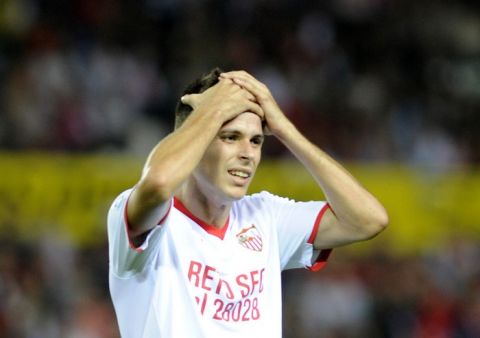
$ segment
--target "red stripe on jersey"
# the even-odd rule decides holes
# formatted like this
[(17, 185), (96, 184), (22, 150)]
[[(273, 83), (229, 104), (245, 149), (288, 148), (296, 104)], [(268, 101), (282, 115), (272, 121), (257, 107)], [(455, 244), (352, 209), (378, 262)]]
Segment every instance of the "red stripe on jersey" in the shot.
[(307, 271), (308, 270), (315, 272), (319, 271), (320, 270), (325, 266), (330, 255), (332, 251), (332, 249), (325, 249), (321, 251), (316, 260), (312, 265), (311, 267), (307, 267)]
[(248, 242), (250, 241), (246, 241), (242, 244), (246, 245), (244, 246), (251, 250), (256, 250), (252, 243)]
[[(333, 249), (325, 249), (320, 251), (320, 253), (314, 263), (309, 267), (306, 268), (311, 271), (316, 272), (323, 268), (326, 264), (332, 250)], [(327, 202), (322, 208), (316, 218), (312, 232), (307, 242), (313, 245), (322, 219), (326, 211), (331, 208)]]
[(227, 219), (223, 227), (219, 228), (205, 222), (194, 215), (188, 210), (180, 200), (174, 197), (174, 204), (175, 208), (182, 212), (184, 214), (196, 223), (208, 233), (217, 237), (223, 240), (229, 224), (230, 215)]
[(253, 242), (261, 251), (263, 244), (263, 242), (257, 238), (253, 238), (252, 240), (252, 244)]
[(261, 250), (261, 248), (253, 239), (246, 242), (254, 249), (252, 250), (259, 251)]
[(316, 236), (318, 232), (319, 226), (323, 217), (323, 216), (325, 213), (330, 207), (328, 203), (326, 203), (322, 208), (316, 218), (311, 234), (308, 240), (307, 239), (307, 243), (312, 244), (313, 244)]

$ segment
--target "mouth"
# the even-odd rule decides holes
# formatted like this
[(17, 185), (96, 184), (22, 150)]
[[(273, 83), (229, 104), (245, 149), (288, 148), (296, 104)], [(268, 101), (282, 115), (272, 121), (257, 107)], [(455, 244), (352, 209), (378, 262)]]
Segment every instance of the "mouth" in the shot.
[(227, 172), (232, 176), (245, 180), (250, 178), (252, 174), (250, 171), (239, 169), (232, 169)]

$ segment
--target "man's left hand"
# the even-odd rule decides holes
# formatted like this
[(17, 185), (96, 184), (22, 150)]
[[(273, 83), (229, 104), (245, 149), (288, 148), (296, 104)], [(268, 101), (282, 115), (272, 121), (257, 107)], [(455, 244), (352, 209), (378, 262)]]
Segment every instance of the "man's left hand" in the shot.
[(249, 92), (254, 95), (257, 102), (263, 110), (265, 116), (266, 126), (265, 134), (271, 134), (277, 137), (281, 136), (282, 131), (290, 124), (289, 121), (278, 105), (267, 86), (245, 71), (230, 71), (232, 72), (221, 73), (220, 78), (229, 79)]

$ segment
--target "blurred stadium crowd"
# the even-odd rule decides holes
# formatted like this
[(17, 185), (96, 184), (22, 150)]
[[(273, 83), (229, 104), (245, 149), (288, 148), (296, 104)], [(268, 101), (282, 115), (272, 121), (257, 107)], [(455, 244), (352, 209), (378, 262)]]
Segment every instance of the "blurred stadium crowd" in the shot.
[[(478, 244), (464, 240), (454, 240), (449, 247), (420, 256), (393, 256), (387, 250), (379, 248), (375, 253), (364, 256), (352, 255), (340, 249), (336, 251), (324, 271), (317, 273), (295, 270), (284, 273), (284, 338), (480, 338), (480, 248)], [(2, 238), (0, 261), (0, 336), (11, 338), (111, 338), (118, 337), (116, 322), (107, 292), (107, 280), (106, 247), (74, 249), (65, 242), (45, 238), (32, 245), (25, 245), (11, 238)]]
[[(193, 78), (217, 65), (225, 69), (247, 69), (267, 84), (286, 113), (308, 137), (339, 159), (362, 162), (397, 162), (446, 169), (480, 164), (480, 1), (333, 0), (329, 1), (289, 0), (1, 0), (0, 13), (0, 150), (17, 151), (111, 152), (144, 154), (173, 127), (173, 109), (183, 87)], [(337, 253), (327, 271), (319, 274), (285, 273), (285, 337), (347, 338), (351, 337), (480, 338), (480, 254), (478, 243), (461, 240), (442, 250), (420, 257), (394, 257), (386, 251), (360, 258)], [(10, 234), (0, 241), (0, 336), (12, 338), (108, 338), (117, 336), (116, 325), (108, 295), (106, 247), (76, 248), (63, 241), (44, 238), (32, 246)], [(272, 141), (265, 149), (267, 157), (286, 156), (285, 150)]]
[[(73, 0), (4, 0), (1, 4), (0, 31), (3, 51), (0, 56), (1, 92), (0, 109), (0, 146), (11, 149), (96, 150), (104, 149), (144, 150), (172, 127), (172, 111), (181, 90), (193, 78), (217, 65), (227, 69), (246, 69), (268, 84), (284, 110), (311, 138), (338, 156), (354, 160), (403, 161), (425, 164), (471, 163), (480, 161), (478, 132), (480, 100), (480, 4), (475, 1), (436, 2), (432, 1), (343, 0), (339, 1), (287, 0), (202, 1), (176, 0)], [(282, 151), (273, 147), (270, 152), (277, 154)]]

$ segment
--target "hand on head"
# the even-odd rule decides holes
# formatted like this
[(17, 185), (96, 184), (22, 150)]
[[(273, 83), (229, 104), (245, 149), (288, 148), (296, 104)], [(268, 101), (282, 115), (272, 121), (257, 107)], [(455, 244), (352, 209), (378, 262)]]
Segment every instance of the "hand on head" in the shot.
[(218, 83), (199, 94), (189, 94), (181, 97), (181, 102), (190, 106), (195, 110), (201, 109), (208, 113), (209, 112), (219, 113), (223, 122), (229, 121), (238, 115), (245, 112), (251, 112), (256, 114), (264, 121), (264, 111), (258, 103), (254, 94), (240, 86), (231, 79), (225, 78), (220, 78)]
[(279, 135), (284, 126), (286, 121), (288, 121), (276, 102), (267, 86), (245, 71), (232, 71), (220, 74), (220, 79), (229, 80), (236, 84), (250, 93), (254, 97), (254, 101), (259, 105), (264, 115), (263, 117), (265, 121), (265, 134)]

